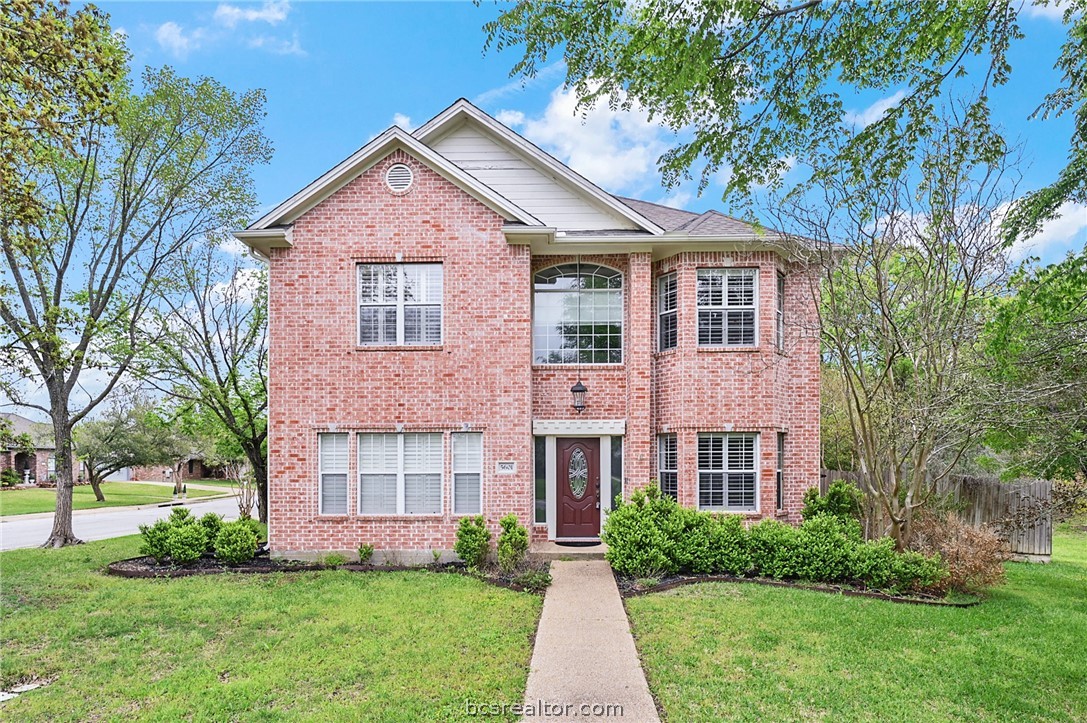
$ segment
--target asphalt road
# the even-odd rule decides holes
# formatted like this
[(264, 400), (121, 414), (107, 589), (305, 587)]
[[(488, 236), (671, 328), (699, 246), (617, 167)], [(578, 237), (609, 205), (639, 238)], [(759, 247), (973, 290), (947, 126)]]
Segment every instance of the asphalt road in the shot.
[[(99, 540), (129, 535), (138, 533), (138, 525), (153, 522), (170, 514), (171, 506), (159, 507), (86, 510), (73, 512), (73, 526), (76, 536), (85, 541)], [(52, 514), (42, 515), (22, 515), (0, 518), (0, 550), (7, 550), (40, 546), (48, 537), (54, 523)], [(206, 501), (193, 500), (188, 506), (194, 515), (202, 515), (208, 512), (216, 512), (231, 520), (237, 517), (237, 504), (234, 496)]]

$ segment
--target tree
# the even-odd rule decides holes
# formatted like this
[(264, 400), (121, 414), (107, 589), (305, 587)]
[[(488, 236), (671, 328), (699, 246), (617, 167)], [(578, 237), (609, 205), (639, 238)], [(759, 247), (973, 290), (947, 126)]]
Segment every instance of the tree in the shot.
[(828, 369), (839, 371), (855, 462), (862, 486), (877, 511), (876, 526), (904, 546), (917, 510), (928, 502), (936, 482), (949, 475), (1008, 402), (1000, 385), (986, 383), (989, 361), (982, 351), (986, 314), (993, 302), (1007, 291), (1009, 274), (1000, 227), (1003, 205), (1012, 192), (1005, 163), (975, 167), (956, 143), (964, 128), (950, 127), (924, 147), (917, 165), (891, 186), (850, 187), (848, 178), (824, 185), (824, 197), (817, 202), (796, 199), (776, 207), (779, 224), (806, 240), (811, 256), (807, 261), (824, 267), (816, 293)]
[(46, 0), (0, 0), (0, 119), (0, 186), (3, 190), (1, 217), (29, 223), (41, 218), (42, 210), (34, 175), (26, 173), (28, 164), (33, 164), (42, 145), (62, 148), (72, 154), (87, 125), (109, 122), (115, 110), (111, 97), (124, 78), (125, 53), (123, 47), (111, 34), (107, 17), (91, 4), (71, 13), (67, 0), (54, 5)]
[(996, 300), (996, 311), (987, 329), (987, 342), (994, 378), (1016, 391), (1005, 413), (997, 420), (986, 440), (990, 447), (1013, 457), (1008, 473), (1072, 479), (1079, 475), (1087, 479), (1087, 254), (1043, 268), (1025, 267), (1013, 279), (1016, 294)]
[[(665, 181), (674, 185), (694, 164), (703, 163), (700, 191), (722, 166), (731, 172), (727, 192), (744, 196), (756, 185), (778, 187), (789, 158), (807, 159), (814, 168), (809, 188), (844, 176), (852, 187), (897, 180), (908, 167), (916, 147), (941, 128), (940, 108), (953, 91), (964, 92), (973, 133), (959, 140), (979, 160), (991, 163), (1006, 147), (989, 121), (990, 90), (1010, 78), (1009, 47), (1023, 36), (1016, 22), (1023, 0), (890, 0), (876, 4), (839, 0), (664, 0), (577, 2), (565, 0), (523, 0), (486, 25), (488, 48), (520, 47), (522, 55), (510, 74), (531, 77), (560, 50), (566, 61), (566, 81), (584, 105), (641, 106), (665, 126), (689, 131), (692, 137), (661, 157)], [(1087, 200), (1087, 55), (1083, 46), (1087, 31), (1087, 0), (1070, 0), (1063, 18), (1071, 31), (1060, 56), (1065, 82), (1044, 99), (1040, 114), (1074, 113), (1076, 121), (1069, 164), (1055, 184), (1018, 206), (1020, 231), (1052, 215), (1063, 200)], [(853, 122), (833, 84), (854, 90), (898, 91), (882, 117), (853, 133)]]
[(260, 520), (267, 522), (267, 415), (268, 393), (266, 272), (235, 259), (228, 261), (216, 246), (199, 242), (186, 248), (175, 265), (181, 293), (167, 300), (161, 323), (168, 330), (166, 338), (155, 348), (148, 375), (155, 385), (182, 403), (184, 415), (193, 431), (215, 439), (215, 446), (226, 458), (247, 460), (256, 485)]
[(84, 421), (74, 428), (73, 435), (77, 456), (83, 463), (97, 501), (106, 501), (100, 484), (111, 474), (127, 467), (173, 464), (177, 458), (190, 451), (187, 441), (181, 437), (156, 413), (155, 406), (148, 400), (129, 395), (117, 395), (105, 416), (96, 419)]
[[(236, 94), (208, 77), (192, 81), (164, 69), (144, 72), (143, 93), (118, 92), (116, 125), (90, 122), (79, 130), (79, 155), (71, 156), (61, 142), (43, 143), (38, 152), (42, 164), (25, 167), (36, 180), (46, 213), (34, 224), (6, 216), (0, 220), (0, 244), (5, 262), (0, 290), (0, 312), (6, 344), (16, 346), (25, 362), (15, 371), (40, 384), (48, 394), (49, 407), (22, 402), (51, 414), (57, 457), (57, 503), (52, 532), (43, 546), (61, 546), (79, 542), (72, 532), (72, 429), (106, 399), (138, 358), (154, 344), (158, 333), (151, 310), (173, 291), (173, 279), (164, 272), (179, 249), (222, 228), (239, 225), (254, 205), (250, 167), (268, 160), (271, 150), (260, 129), (264, 100), (261, 91)], [(86, 372), (94, 373), (95, 388), (85, 389)]]

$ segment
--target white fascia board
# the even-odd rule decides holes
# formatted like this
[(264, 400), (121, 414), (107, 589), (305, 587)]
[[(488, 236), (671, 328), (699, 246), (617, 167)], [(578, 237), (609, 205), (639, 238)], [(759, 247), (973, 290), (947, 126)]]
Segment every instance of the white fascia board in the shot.
[(626, 431), (626, 419), (609, 420), (605, 419), (567, 419), (563, 420), (532, 420), (532, 431), (534, 436), (576, 436), (580, 435), (599, 436), (624, 435)]
[(247, 230), (257, 230), (290, 223), (328, 197), (344, 185), (398, 149), (403, 150), (419, 160), (499, 214), (529, 225), (542, 226), (539, 220), (470, 175), (432, 149), (397, 127), (393, 126), (247, 228)]
[(292, 237), (292, 229), (288, 227), (274, 227), (265, 229), (249, 229), (233, 231), (232, 235), (248, 247), (261, 260), (268, 261), (270, 256), (270, 250), (274, 248), (289, 248), (293, 246)]
[(461, 115), (473, 119), (516, 151), (547, 169), (603, 206), (653, 234), (664, 234), (664, 229), (646, 217), (639, 213), (522, 137), (464, 99), (460, 99), (411, 134), (424, 143), (437, 134), (447, 125), (455, 122)]

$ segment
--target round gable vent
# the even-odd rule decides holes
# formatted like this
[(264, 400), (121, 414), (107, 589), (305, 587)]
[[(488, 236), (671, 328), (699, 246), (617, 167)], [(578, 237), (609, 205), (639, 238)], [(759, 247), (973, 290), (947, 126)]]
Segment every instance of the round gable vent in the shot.
[(413, 172), (409, 167), (401, 163), (391, 165), (387, 170), (385, 178), (387, 186), (394, 192), (402, 192), (406, 191), (410, 188), (413, 181)]

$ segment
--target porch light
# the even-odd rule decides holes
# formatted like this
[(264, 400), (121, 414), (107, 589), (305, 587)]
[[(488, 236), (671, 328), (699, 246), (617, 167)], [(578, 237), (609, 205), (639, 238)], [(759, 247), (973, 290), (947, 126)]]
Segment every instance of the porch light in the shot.
[(579, 379), (571, 389), (571, 392), (573, 396), (573, 403), (572, 405), (576, 412), (580, 414), (586, 407), (585, 398), (586, 400), (587, 389), (580, 379)]

